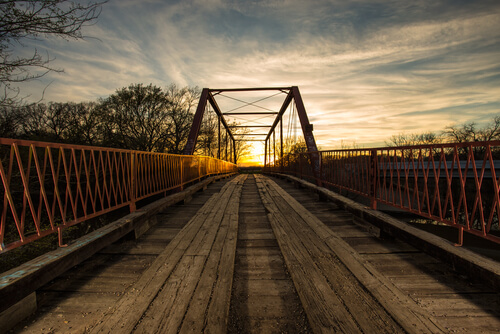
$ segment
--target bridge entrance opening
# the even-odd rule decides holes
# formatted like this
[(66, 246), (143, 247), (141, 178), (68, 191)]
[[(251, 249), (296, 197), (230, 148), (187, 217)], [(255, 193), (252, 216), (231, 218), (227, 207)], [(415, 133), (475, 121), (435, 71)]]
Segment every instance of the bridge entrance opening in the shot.
[[(284, 87), (245, 88), (217, 89), (203, 88), (192, 126), (184, 151), (185, 155), (192, 155), (198, 153), (237, 163), (241, 166), (250, 165), (269, 165), (278, 166), (283, 163), (283, 156), (289, 153), (295, 153), (300, 151), (317, 152), (317, 148), (313, 132), (313, 127), (308, 118), (298, 86)], [(319, 166), (319, 158), (317, 154), (311, 153), (311, 158), (314, 166)]]

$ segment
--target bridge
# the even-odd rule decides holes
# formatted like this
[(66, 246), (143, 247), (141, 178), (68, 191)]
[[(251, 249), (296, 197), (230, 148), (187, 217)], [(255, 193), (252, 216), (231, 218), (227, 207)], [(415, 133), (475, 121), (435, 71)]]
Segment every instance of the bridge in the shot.
[[(331, 333), (401, 333), (498, 332), (500, 328), (500, 242), (499, 219), (500, 210), (498, 164), (500, 141), (344, 150), (318, 151), (298, 87), (247, 89), (203, 89), (183, 156), (177, 155), (8, 139), (0, 138), (2, 197), (0, 236), (1, 256), (6, 257), (52, 237), (57, 248), (0, 274), (0, 332), (33, 333), (130, 332)], [(256, 141), (262, 128), (269, 129), (262, 139), (265, 161), (261, 174), (240, 173), (236, 165), (240, 127), (248, 141)], [(258, 100), (245, 104), (260, 111), (222, 109), (216, 99), (223, 94), (269, 90), (285, 99), (276, 109), (261, 108)], [(212, 113), (217, 121), (215, 157), (194, 156), (205, 117)], [(286, 125), (293, 123), (293, 116), (298, 119), (305, 149), (292, 151)], [(246, 122), (239, 126), (227, 120), (236, 113), (259, 120), (272, 117), (270, 124)], [(73, 240), (74, 229), (87, 229), (100, 219), (108, 223)]]

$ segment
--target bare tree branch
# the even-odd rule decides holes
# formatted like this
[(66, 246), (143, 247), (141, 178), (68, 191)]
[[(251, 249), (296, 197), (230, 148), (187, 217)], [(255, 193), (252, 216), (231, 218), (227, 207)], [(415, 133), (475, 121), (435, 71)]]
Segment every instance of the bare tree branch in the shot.
[(52, 60), (49, 55), (44, 56), (35, 48), (31, 57), (21, 57), (13, 54), (12, 47), (19, 45), (24, 47), (23, 40), (30, 39), (36, 39), (49, 36), (55, 36), (67, 39), (84, 39), (82, 32), (83, 27), (95, 24), (101, 12), (101, 7), (106, 1), (90, 2), (86, 4), (81, 4), (75, 1), (63, 0), (0, 0), (0, 88), (3, 94), (0, 98), (1, 106), (18, 102), (19, 89), (15, 84), (43, 77), (49, 72), (62, 72), (62, 69), (53, 68), (49, 65)]

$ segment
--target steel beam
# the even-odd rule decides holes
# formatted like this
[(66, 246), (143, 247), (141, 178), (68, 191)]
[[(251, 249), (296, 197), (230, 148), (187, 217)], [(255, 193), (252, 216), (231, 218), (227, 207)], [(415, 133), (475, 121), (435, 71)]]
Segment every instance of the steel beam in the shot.
[(292, 92), (295, 103), (297, 109), (297, 113), (300, 121), (303, 133), (307, 148), (309, 152), (318, 152), (316, 144), (315, 139), (312, 132), (313, 128), (309, 122), (301, 96), (299, 90), (297, 86), (292, 86)]
[(277, 112), (233, 112), (227, 112), (222, 114), (227, 116), (244, 115), (276, 115), (279, 113)]
[(236, 141), (233, 137), (232, 143), (233, 141), (233, 156), (234, 158), (233, 163), (236, 164), (237, 162), (236, 146)]
[(280, 121), (280, 157), (281, 171), (283, 171), (283, 147), (284, 149), (283, 140), (283, 118), (281, 114)]
[(268, 133), (266, 140), (270, 138), (272, 132), (277, 125), (279, 121), (279, 120), (284, 113), (288, 107), (293, 98), (293, 95), (292, 90), (290, 90), (276, 118)]
[(312, 132), (313, 131), (313, 127), (309, 122), (301, 96), (299, 90), (297, 86), (293, 86), (291, 92), (293, 95), (297, 112), (301, 125), (308, 152), (311, 152), (310, 156), (313, 169), (314, 175), (319, 185), (321, 186), (320, 175), (320, 159), (315, 139)]
[(272, 126), (270, 125), (233, 125), (228, 127), (232, 128), (269, 128)]
[(217, 89), (210, 89), (210, 92), (213, 92), (217, 94), (224, 92), (236, 92), (257, 91), (287, 91), (291, 90), (292, 87), (261, 87), (259, 88), (237, 88)]
[(193, 155), (195, 148), (203, 116), (207, 104), (209, 93), (209, 89), (205, 87), (202, 91), (193, 122), (183, 153), (185, 155)]
[(208, 101), (214, 109), (217, 115), (221, 117), (221, 121), (225, 128), (231, 138), (231, 139), (235, 140), (234, 139), (232, 132), (231, 132), (227, 123), (223, 116), (223, 115), (214, 98), (210, 92), (208, 94)]
[(218, 118), (218, 147), (217, 158), (220, 159), (221, 157), (221, 153), (220, 155), (221, 149), (221, 117), (223, 117), (219, 115)]
[(235, 141), (240, 142), (249, 142), (247, 141), (256, 142), (262, 142), (266, 140), (264, 139), (235, 139)]
[(264, 167), (266, 167), (267, 157), (267, 139), (265, 139), (265, 143), (264, 156)]

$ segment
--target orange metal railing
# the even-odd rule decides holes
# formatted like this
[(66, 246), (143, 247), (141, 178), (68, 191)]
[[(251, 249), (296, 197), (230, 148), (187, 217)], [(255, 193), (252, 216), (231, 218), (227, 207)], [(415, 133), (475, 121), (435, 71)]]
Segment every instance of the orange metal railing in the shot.
[(181, 189), (185, 185), (210, 175), (237, 172), (237, 165), (228, 162), (208, 157), (188, 156), (143, 152), (118, 149), (16, 140), (0, 138), (0, 175), (2, 183), (0, 187), (0, 195), (3, 201), (0, 211), (0, 253), (28, 243), (52, 233), (128, 205), (133, 212), (137, 201), (175, 189)]
[[(459, 229), (460, 243), (465, 231), (500, 244), (499, 218), (500, 214), (499, 186), (500, 182), (500, 141), (466, 143), (359, 149), (323, 151), (283, 156), (283, 160), (278, 160), (266, 166), (267, 171), (288, 173), (317, 183), (323, 186), (356, 193), (369, 199), (374, 210), (379, 202), (414, 213), (423, 217), (450, 225)], [(320, 154), (320, 170), (319, 174), (311, 167), (311, 154)]]

